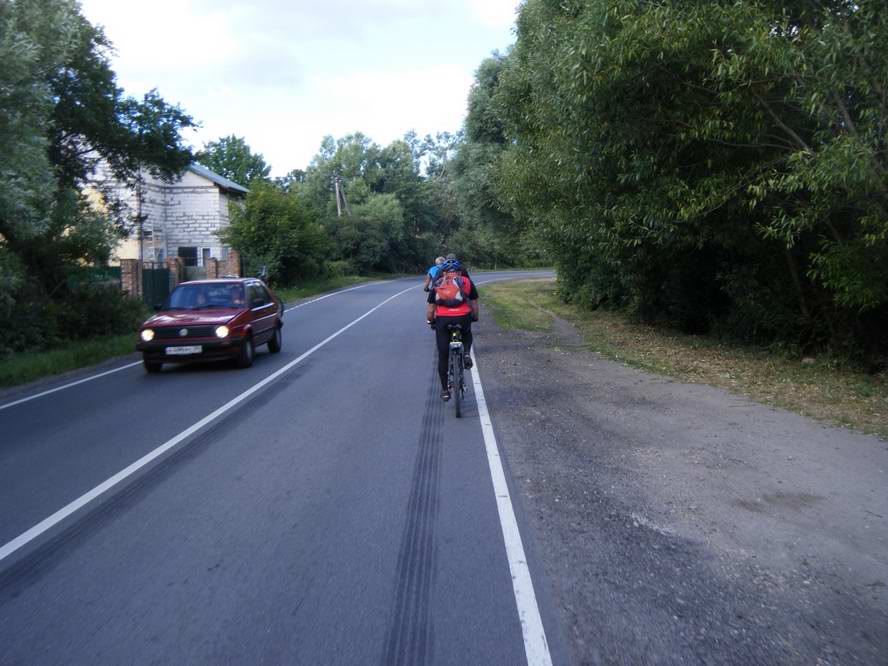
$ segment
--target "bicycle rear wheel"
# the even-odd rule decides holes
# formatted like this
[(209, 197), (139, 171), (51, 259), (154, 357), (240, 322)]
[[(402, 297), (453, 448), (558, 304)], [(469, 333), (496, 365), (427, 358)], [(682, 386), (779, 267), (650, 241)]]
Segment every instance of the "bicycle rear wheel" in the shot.
[(457, 419), (461, 417), (461, 406), (463, 394), (463, 355), (461, 350), (453, 350), (451, 353), (451, 362), (454, 368), (454, 389), (452, 393), (455, 403), (455, 411)]
[(462, 413), (462, 392), (460, 388), (462, 385), (462, 367), (459, 349), (451, 347), (450, 351), (450, 355), (447, 360), (447, 375), (450, 380), (450, 395), (453, 400), (453, 405), (456, 409), (456, 418), (460, 417)]

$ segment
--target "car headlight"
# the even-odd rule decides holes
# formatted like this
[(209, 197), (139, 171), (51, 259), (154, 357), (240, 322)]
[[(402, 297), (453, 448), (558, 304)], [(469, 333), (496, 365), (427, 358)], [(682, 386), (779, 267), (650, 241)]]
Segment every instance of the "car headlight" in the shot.
[(153, 340), (155, 336), (155, 332), (151, 329), (143, 329), (140, 334), (142, 341), (149, 342)]
[(226, 338), (229, 334), (229, 328), (223, 325), (219, 326), (215, 329), (215, 333), (218, 338)]

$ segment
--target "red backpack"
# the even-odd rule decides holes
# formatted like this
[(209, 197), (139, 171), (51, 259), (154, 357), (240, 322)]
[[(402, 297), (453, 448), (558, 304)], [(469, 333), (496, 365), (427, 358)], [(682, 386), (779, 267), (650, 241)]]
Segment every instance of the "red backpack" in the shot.
[(455, 308), (467, 303), (469, 295), (471, 291), (471, 284), (470, 280), (456, 271), (446, 271), (434, 282), (435, 300), (437, 305), (445, 307)]

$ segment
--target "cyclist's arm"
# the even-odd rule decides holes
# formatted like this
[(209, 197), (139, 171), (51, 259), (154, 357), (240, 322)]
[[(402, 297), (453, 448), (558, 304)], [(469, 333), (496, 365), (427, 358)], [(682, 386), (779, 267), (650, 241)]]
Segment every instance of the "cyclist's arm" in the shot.
[(469, 295), (469, 304), (471, 308), (472, 312), (472, 317), (473, 321), (479, 321), (479, 316), (480, 308), (478, 300), (478, 293), (474, 283), (472, 285)]
[(434, 296), (434, 291), (430, 291), (427, 300), (427, 315), (426, 317), (427, 321), (433, 321), (435, 318), (435, 312), (436, 306)]

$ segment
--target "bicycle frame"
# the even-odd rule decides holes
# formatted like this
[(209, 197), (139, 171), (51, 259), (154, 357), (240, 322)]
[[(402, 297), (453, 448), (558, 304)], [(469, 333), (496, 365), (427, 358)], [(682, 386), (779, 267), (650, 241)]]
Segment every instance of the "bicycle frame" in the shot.
[(449, 327), (450, 335), (448, 369), (448, 387), (454, 399), (455, 408), (457, 417), (461, 417), (461, 402), (466, 390), (464, 379), (464, 348), (461, 336), (461, 328), (457, 325), (452, 325)]

